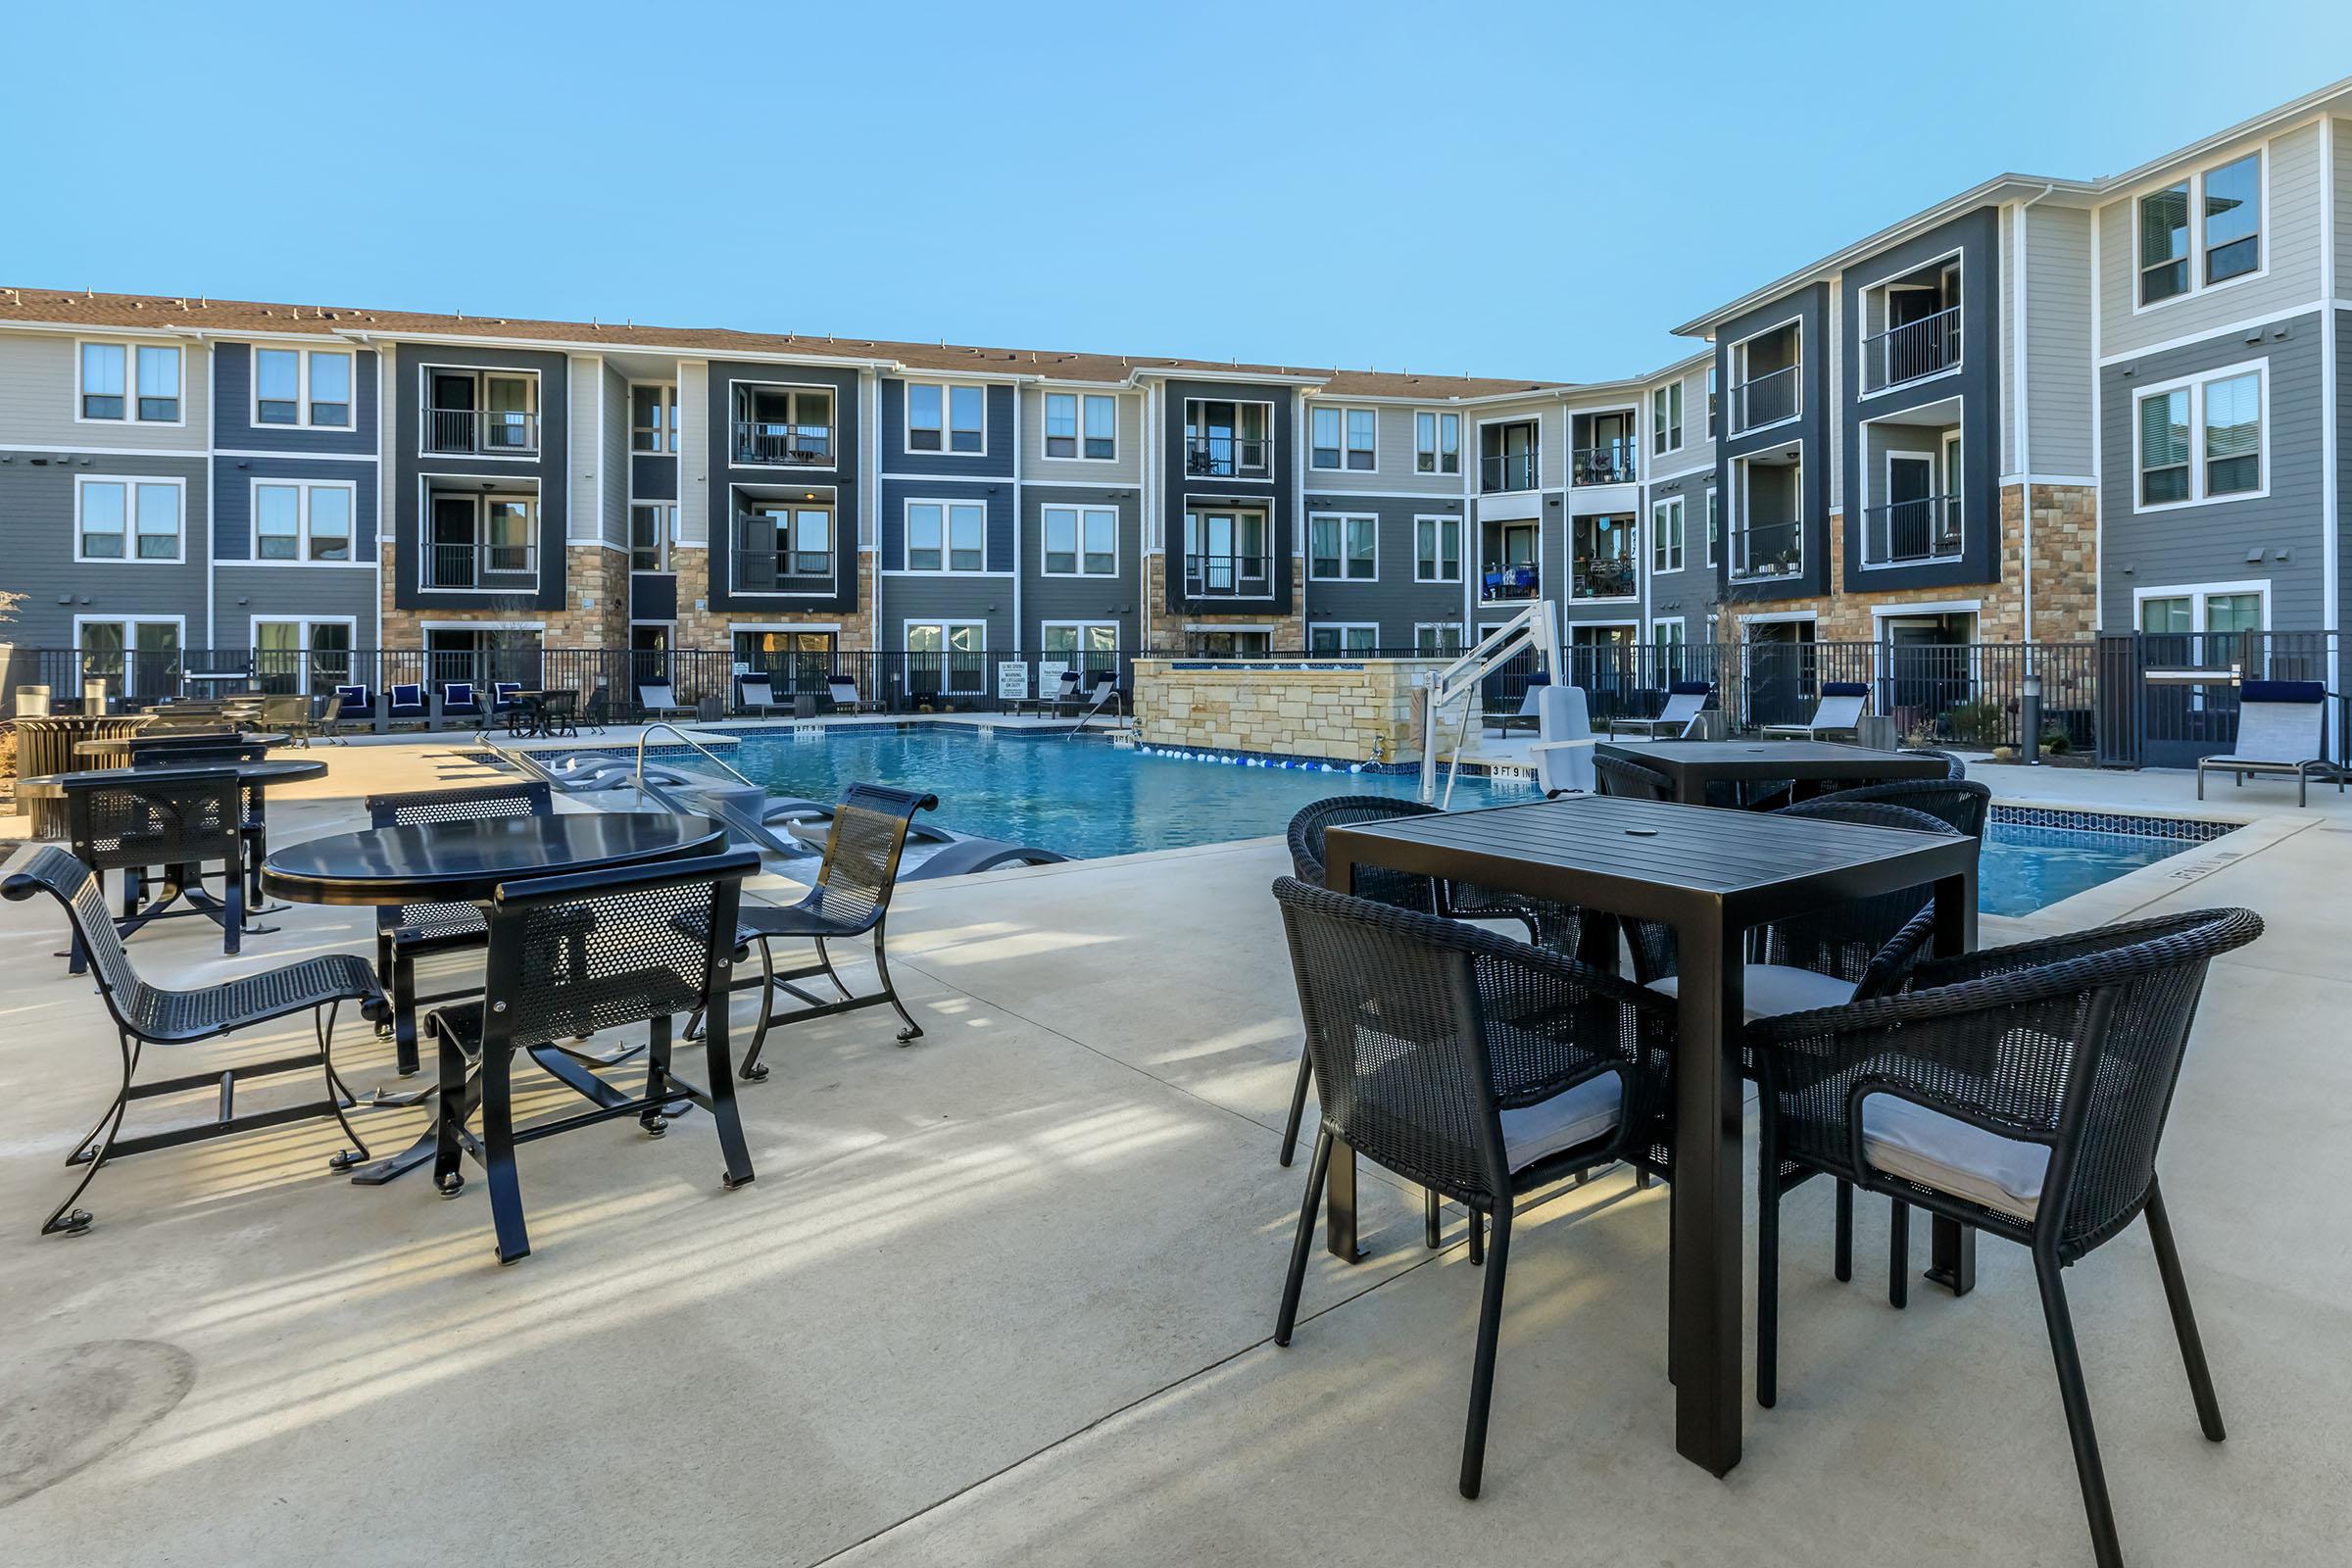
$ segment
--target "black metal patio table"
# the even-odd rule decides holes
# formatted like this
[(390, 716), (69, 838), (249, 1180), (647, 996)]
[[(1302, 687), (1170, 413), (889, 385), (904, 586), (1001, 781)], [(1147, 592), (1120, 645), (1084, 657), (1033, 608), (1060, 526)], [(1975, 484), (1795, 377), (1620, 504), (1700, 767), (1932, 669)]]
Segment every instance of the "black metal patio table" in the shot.
[(1746, 783), (1779, 781), (1859, 783), (1946, 776), (1948, 764), (1943, 759), (1838, 743), (1803, 740), (1651, 740), (1603, 738), (1596, 744), (1596, 755), (1615, 756), (1660, 772), (1671, 780), (1677, 803), (1704, 806), (1710, 782)]
[(74, 749), (76, 756), (129, 758), (136, 753), (168, 753), (178, 750), (214, 750), (239, 747), (269, 749), (286, 745), (291, 738), (288, 733), (225, 730), (210, 732), (147, 732), (78, 741)]
[[(1670, 924), (1678, 936), (1679, 1047), (1673, 1188), (1673, 1289), (1669, 1314), (1678, 1451), (1720, 1477), (1739, 1463), (1741, 1443), (1742, 1113), (1740, 1043), (1743, 1020), (1741, 938), (1745, 929), (1836, 902), (1932, 884), (1938, 955), (1967, 951), (1976, 941), (1976, 846), (1957, 837), (1609, 797), (1574, 797), (1327, 830), (1326, 886), (1349, 892), (1355, 866), (1378, 866)], [(1335, 1142), (1329, 1168), (1327, 1231), (1331, 1250), (1351, 1261), (1357, 1257), (1354, 1153)], [(1936, 1260), (1965, 1279), (1970, 1232), (1936, 1228)]]
[[(593, 811), (430, 823), (329, 835), (286, 848), (269, 857), (261, 871), (264, 891), (291, 901), (340, 906), (488, 903), (501, 883), (713, 853), (725, 847), (726, 828), (714, 818), (701, 815)], [(627, 1099), (598, 1078), (589, 1067), (560, 1046), (542, 1045), (528, 1052), (553, 1077), (602, 1106)], [(378, 1186), (432, 1158), (437, 1142), (433, 1123), (402, 1152), (353, 1171), (354, 1184)], [(379, 1104), (422, 1103), (434, 1095), (427, 1091), (413, 1098), (379, 1097)], [(468, 1103), (435, 1110), (463, 1122), (474, 1108)]]

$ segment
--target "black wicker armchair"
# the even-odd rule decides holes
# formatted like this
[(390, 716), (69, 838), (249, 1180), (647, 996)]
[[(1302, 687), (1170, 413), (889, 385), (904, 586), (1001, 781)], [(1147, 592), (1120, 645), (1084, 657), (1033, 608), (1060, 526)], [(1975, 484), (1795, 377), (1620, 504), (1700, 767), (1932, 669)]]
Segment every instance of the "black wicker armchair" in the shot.
[(1887, 804), (1903, 807), (1934, 816), (1955, 831), (1982, 840), (1987, 824), (1992, 795), (1987, 785), (1956, 778), (1944, 780), (1921, 779), (1895, 781), (1860, 786), (1818, 797), (1808, 806), (1824, 802)]
[(1407, 1180), (1454, 1200), (1470, 1210), (1471, 1257), (1486, 1269), (1459, 1484), (1463, 1496), (1479, 1494), (1515, 1197), (1534, 1188), (1604, 1163), (1631, 1159), (1646, 1170), (1669, 1167), (1675, 1007), (1658, 995), (1567, 957), (1474, 926), (1332, 893), (1292, 877), (1275, 882), (1323, 1113), (1274, 1333), (1277, 1346), (1290, 1345), (1334, 1138)]
[[(103, 1001), (118, 1029), (122, 1077), (113, 1100), (68, 1159), (86, 1166), (77, 1184), (42, 1223), (41, 1234), (84, 1232), (93, 1221), (90, 1212), (73, 1206), (108, 1160), (330, 1113), (353, 1145), (330, 1158), (330, 1166), (344, 1170), (368, 1157), (368, 1150), (343, 1113), (353, 1101), (330, 1062), (335, 1013), (342, 1002), (355, 1002), (371, 1017), (384, 1005), (365, 958), (355, 955), (327, 955), (197, 990), (171, 990), (146, 983), (134, 968), (108, 911), (99, 876), (66, 851), (53, 846), (36, 849), (24, 868), (0, 883), (0, 893), (17, 902), (47, 892), (65, 906), (78, 950), (87, 954)], [(313, 1014), (317, 1050), (140, 1084), (133, 1081), (146, 1047), (188, 1048), (306, 1010)], [(129, 1138), (120, 1136), (130, 1101), (212, 1088), (219, 1092), (217, 1119)], [(234, 1089), (243, 1081), (316, 1068), (327, 1087), (324, 1099), (243, 1113), (234, 1111)]]
[(1600, 795), (1660, 802), (1672, 802), (1674, 798), (1673, 782), (1664, 774), (1630, 760), (1596, 752), (1594, 765)]
[[(2107, 1568), (2122, 1562), (2061, 1274), (2144, 1213), (2204, 1436), (2219, 1443), (2225, 1435), (2154, 1166), (2209, 961), (2257, 939), (2263, 923), (2251, 910), (2226, 908), (2178, 914), (1917, 964), (1907, 992), (1751, 1024), (1747, 1035), (1763, 1080), (1764, 1167), (1825, 1173), (1898, 1201), (1893, 1245), (1900, 1267), (1904, 1214), (1911, 1205), (2016, 1242), (2032, 1250), (2097, 1562)], [(1764, 1183), (1758, 1298), (1767, 1300), (1778, 1286), (1774, 1215), (1783, 1184)], [(1769, 1393), (1777, 1355), (1769, 1321), (1759, 1325), (1759, 1393)]]

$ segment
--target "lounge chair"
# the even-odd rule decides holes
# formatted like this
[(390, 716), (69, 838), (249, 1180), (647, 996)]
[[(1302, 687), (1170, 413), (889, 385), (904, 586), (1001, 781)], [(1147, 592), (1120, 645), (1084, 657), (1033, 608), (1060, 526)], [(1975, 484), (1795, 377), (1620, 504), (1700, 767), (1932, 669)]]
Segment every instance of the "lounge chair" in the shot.
[(885, 709), (880, 701), (861, 696), (854, 680), (846, 676), (836, 675), (827, 679), (828, 697), (833, 712), (882, 712)]
[(1066, 707), (1075, 708), (1083, 702), (1082, 672), (1074, 667), (1060, 670), (1054, 692), (1031, 698), (1019, 699), (1007, 705), (1007, 710), (1016, 713), (1039, 713), (1051, 716), (1059, 714)]
[(1122, 705), (1114, 674), (1103, 672), (1097, 676), (1089, 692), (1080, 700), (1084, 706), (1078, 717), (1080, 726), (1107, 705), (1115, 718), (1123, 717)]
[(790, 704), (779, 702), (773, 693), (771, 676), (763, 674), (737, 677), (737, 708), (739, 711), (755, 711), (761, 717), (769, 716), (778, 709), (789, 709)]
[(1609, 721), (1608, 731), (1611, 735), (1625, 733), (1656, 738), (1663, 732), (1668, 738), (1685, 738), (1697, 719), (1712, 692), (1712, 684), (1704, 681), (1677, 681), (1670, 685), (1666, 701), (1660, 712), (1654, 718), (1619, 717)]
[(1759, 731), (1765, 735), (1818, 740), (1837, 735), (1852, 736), (1857, 730), (1860, 719), (1867, 710), (1870, 688), (1866, 682), (1822, 682), (1820, 699), (1811, 719), (1804, 723), (1762, 725)]
[[(820, 853), (818, 848), (787, 832), (777, 833), (764, 817), (765, 799), (756, 786), (701, 784), (694, 780), (672, 782), (653, 777), (650, 770), (640, 792), (674, 814), (701, 814), (710, 816), (725, 826), (732, 849), (752, 849), (766, 857), (794, 859), (813, 858)], [(760, 806), (752, 805), (751, 796), (761, 796)]]
[(641, 683), (638, 688), (639, 718), (641, 722), (666, 718), (676, 715), (691, 718), (694, 714), (693, 706), (678, 702), (671, 683)]
[(2320, 681), (2246, 681), (2240, 687), (2238, 732), (2230, 752), (2200, 759), (2197, 765), (2197, 795), (2203, 801), (2207, 771), (2229, 772), (2240, 788), (2249, 774), (2292, 775), (2298, 782), (2298, 808), (2307, 805), (2308, 781), (2314, 770), (2334, 776), (2340, 795), (2345, 787), (2345, 769), (2327, 760), (2327, 705), (2330, 695)]
[(601, 682), (590, 691), (580, 714), (580, 726), (594, 733), (602, 734), (611, 721), (611, 695), (609, 685)]
[(976, 836), (960, 836), (928, 855), (922, 861), (904, 872), (901, 880), (913, 881), (964, 875), (1014, 864), (1035, 865), (1067, 862), (1070, 857), (1031, 845), (1014, 845), (1007, 841)]

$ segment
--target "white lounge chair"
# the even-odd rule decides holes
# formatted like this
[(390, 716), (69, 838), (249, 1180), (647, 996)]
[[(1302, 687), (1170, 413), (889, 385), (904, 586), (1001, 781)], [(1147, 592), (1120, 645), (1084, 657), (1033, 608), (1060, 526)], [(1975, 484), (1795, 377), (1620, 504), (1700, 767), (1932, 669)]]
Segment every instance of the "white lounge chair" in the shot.
[(1850, 736), (1857, 732), (1860, 719), (1867, 710), (1869, 692), (1867, 682), (1822, 682), (1820, 699), (1809, 722), (1761, 726), (1761, 733), (1768, 736), (1792, 737), (1818, 740), (1840, 734)]
[(861, 696), (854, 680), (844, 674), (828, 677), (827, 683), (829, 700), (836, 712), (881, 712), (884, 706), (877, 700)]
[(2229, 772), (2242, 788), (2247, 774), (2290, 774), (2298, 780), (2298, 808), (2307, 806), (2308, 781), (2313, 772), (2333, 773), (2341, 794), (2345, 786), (2344, 770), (2327, 759), (2327, 706), (2329, 695), (2321, 681), (2246, 681), (2240, 685), (2238, 733), (2230, 753), (2201, 758), (2197, 766), (2197, 794), (2202, 801), (2207, 771)]
[(1655, 739), (1662, 733), (1669, 738), (1685, 738), (1697, 719), (1712, 692), (1711, 684), (1704, 681), (1677, 681), (1670, 685), (1666, 702), (1655, 717), (1618, 717), (1609, 722), (1609, 734), (1630, 733)]

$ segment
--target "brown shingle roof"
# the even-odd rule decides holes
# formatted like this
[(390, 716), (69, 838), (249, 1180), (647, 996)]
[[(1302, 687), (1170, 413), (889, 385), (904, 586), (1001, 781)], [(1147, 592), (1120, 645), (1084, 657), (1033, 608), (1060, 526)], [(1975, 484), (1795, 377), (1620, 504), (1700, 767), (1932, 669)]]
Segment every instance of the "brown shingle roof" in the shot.
[(0, 326), (12, 321), (114, 327), (182, 327), (216, 333), (259, 332), (326, 335), (358, 331), (402, 335), (461, 336), (749, 356), (782, 354), (894, 362), (911, 368), (1117, 382), (1140, 370), (1237, 372), (1325, 378), (1331, 390), (1368, 396), (1478, 397), (1520, 390), (1542, 391), (1558, 383), (1365, 371), (1334, 371), (1319, 368), (1046, 350), (1018, 350), (940, 343), (915, 343), (817, 334), (762, 334), (716, 327), (677, 327), (374, 310), (356, 307), (0, 287)]

